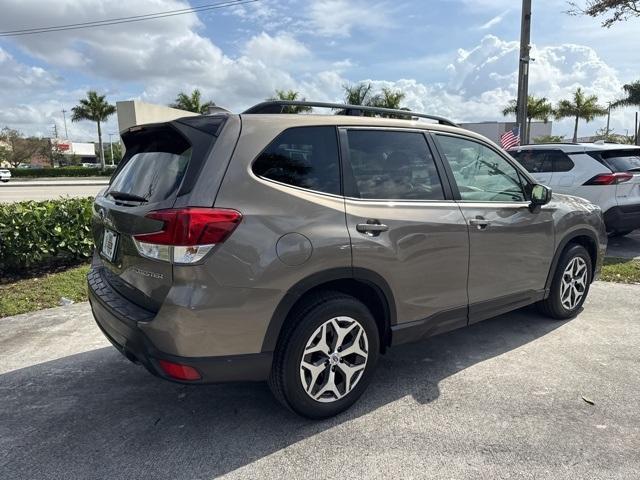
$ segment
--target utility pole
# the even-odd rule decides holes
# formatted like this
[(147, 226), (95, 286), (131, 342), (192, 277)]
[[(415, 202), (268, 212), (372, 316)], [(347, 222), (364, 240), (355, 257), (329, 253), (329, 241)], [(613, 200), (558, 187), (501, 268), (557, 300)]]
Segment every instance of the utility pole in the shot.
[(612, 102), (608, 102), (608, 106), (607, 123), (606, 128), (605, 141), (607, 141), (609, 136), (610, 130), (610, 126), (611, 108)]
[(58, 137), (57, 124), (54, 123), (53, 125), (53, 129), (54, 137), (55, 138), (57, 139)]
[(520, 129), (520, 133), (521, 143), (524, 144), (528, 140), (527, 123), (528, 80), (529, 74), (530, 52), (531, 12), (531, 0), (523, 0), (521, 26), (520, 52), (519, 59), (518, 93), (517, 104), (517, 122)]
[(66, 111), (63, 107), (62, 111), (64, 123), (65, 131), (65, 137), (68, 141), (68, 133), (67, 128), (66, 115), (67, 109)]

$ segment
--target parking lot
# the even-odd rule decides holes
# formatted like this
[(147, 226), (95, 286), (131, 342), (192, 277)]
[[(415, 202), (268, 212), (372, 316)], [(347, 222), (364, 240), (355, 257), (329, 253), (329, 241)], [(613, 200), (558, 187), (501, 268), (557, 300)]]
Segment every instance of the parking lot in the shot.
[(0, 320), (0, 479), (136, 478), (165, 479), (256, 478), (556, 478), (631, 479), (640, 475), (640, 320), (640, 287), (596, 282), (583, 312), (571, 322), (553, 322), (525, 309), (393, 351), (382, 358), (375, 381), (358, 404), (347, 413), (325, 422), (304, 421), (279, 407), (264, 384), (217, 385), (201, 387), (182, 386), (159, 380), (121, 357), (104, 339), (94, 323), (86, 303)]

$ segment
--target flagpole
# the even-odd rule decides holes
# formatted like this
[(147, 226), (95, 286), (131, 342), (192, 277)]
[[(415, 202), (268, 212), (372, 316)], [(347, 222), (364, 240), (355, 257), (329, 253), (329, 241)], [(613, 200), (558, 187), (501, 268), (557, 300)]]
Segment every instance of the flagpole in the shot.
[(531, 0), (523, 0), (521, 26), (518, 86), (517, 109), (517, 123), (519, 127), (520, 138), (523, 145), (528, 143), (529, 132), (527, 132), (527, 113), (528, 85), (530, 54), (531, 9)]

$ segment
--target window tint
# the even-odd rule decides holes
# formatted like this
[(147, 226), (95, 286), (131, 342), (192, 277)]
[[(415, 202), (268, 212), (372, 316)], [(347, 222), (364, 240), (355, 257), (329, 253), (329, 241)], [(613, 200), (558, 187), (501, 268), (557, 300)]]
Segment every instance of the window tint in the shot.
[(340, 194), (340, 179), (338, 149), (336, 131), (334, 127), (300, 127), (290, 129), (284, 132), (266, 148), (253, 164), (253, 171), (256, 175), (297, 187), (333, 194)]
[(571, 170), (574, 168), (574, 164), (572, 160), (565, 153), (561, 151), (556, 150), (554, 151), (550, 151), (547, 153), (547, 157), (552, 163), (554, 172), (566, 172)]
[(523, 151), (509, 152), (529, 173), (539, 173), (552, 172), (553, 167), (550, 159), (545, 151), (525, 150)]
[(140, 196), (152, 203), (166, 200), (176, 192), (181, 183), (192, 155), (191, 146), (187, 140), (170, 127), (162, 127), (136, 133), (131, 133), (126, 136), (127, 155), (122, 166), (114, 177), (108, 190), (122, 192)]
[(435, 164), (424, 135), (418, 132), (383, 131), (377, 130), (348, 130), (349, 156), (353, 174), (360, 198), (369, 199), (392, 199), (437, 200), (445, 199)]
[(446, 158), (450, 165), (463, 200), (478, 201), (525, 201), (525, 196), (517, 169), (495, 151), (477, 142), (453, 136), (437, 135), (439, 143)]
[(606, 164), (610, 167), (613, 172), (640, 171), (640, 149), (634, 149), (632, 150), (621, 150), (605, 151), (600, 154)]

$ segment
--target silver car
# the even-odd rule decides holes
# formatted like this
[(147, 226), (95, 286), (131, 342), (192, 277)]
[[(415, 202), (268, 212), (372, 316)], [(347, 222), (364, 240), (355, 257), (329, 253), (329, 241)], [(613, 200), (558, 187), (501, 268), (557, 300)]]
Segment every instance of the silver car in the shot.
[[(91, 305), (99, 328), (123, 355), (164, 379), (193, 384), (232, 381), (268, 381), (276, 397), (295, 413), (312, 418), (326, 418), (345, 410), (357, 400), (372, 379), (378, 357), (391, 347), (455, 329), (534, 303), (551, 318), (566, 319), (579, 313), (603, 258), (607, 238), (600, 209), (580, 198), (553, 194), (493, 143), (442, 118), (411, 112), (345, 105), (276, 101), (258, 105), (239, 115), (226, 112), (134, 127), (121, 134), (127, 151), (105, 191), (95, 198), (93, 225), (96, 251), (88, 278)], [(335, 115), (291, 114), (294, 106), (334, 108)]]

